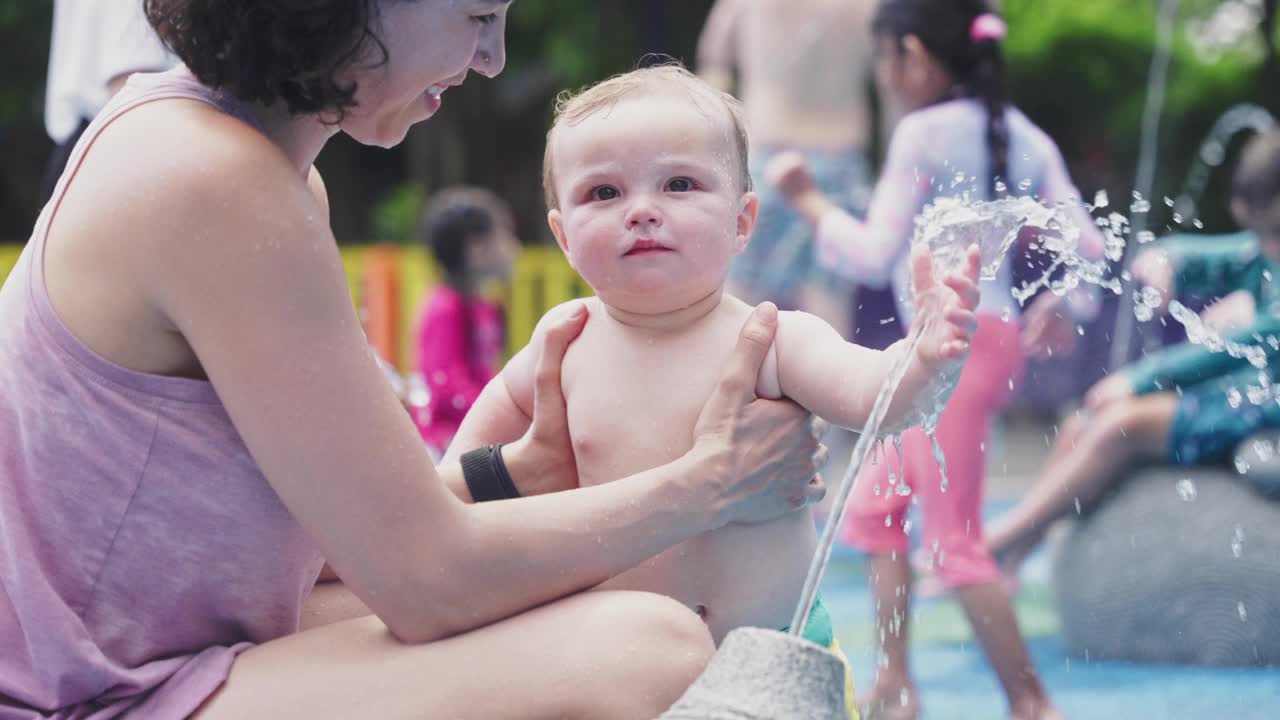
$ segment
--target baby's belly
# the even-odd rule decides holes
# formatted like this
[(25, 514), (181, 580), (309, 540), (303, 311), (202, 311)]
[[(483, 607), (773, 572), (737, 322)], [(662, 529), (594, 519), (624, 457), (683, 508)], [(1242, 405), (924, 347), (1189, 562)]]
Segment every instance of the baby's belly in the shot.
[(788, 625), (793, 615), (816, 545), (816, 534), (811, 512), (801, 511), (771, 522), (752, 525), (731, 525), (703, 535), (675, 547), (602, 585), (604, 589), (649, 591), (673, 597), (701, 615), (708, 624), (718, 644), (731, 629), (744, 625), (780, 629)]

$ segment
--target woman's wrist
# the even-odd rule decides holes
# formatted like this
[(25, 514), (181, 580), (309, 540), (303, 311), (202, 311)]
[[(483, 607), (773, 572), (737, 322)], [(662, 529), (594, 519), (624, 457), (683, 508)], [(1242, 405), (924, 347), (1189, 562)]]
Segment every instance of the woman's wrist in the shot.
[(727, 451), (722, 442), (700, 439), (682, 456), (666, 466), (664, 482), (668, 487), (668, 491), (681, 508), (696, 511), (704, 532), (720, 528), (732, 521), (731, 508), (720, 491), (728, 475), (730, 464)]

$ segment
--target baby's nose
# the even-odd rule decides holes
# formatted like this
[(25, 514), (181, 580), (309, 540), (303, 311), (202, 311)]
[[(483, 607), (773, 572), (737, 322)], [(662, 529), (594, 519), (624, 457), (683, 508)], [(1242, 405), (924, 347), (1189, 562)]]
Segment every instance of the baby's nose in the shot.
[(643, 225), (661, 226), (662, 222), (661, 212), (650, 202), (642, 200), (636, 203), (628, 213), (626, 220), (627, 228), (634, 228)]

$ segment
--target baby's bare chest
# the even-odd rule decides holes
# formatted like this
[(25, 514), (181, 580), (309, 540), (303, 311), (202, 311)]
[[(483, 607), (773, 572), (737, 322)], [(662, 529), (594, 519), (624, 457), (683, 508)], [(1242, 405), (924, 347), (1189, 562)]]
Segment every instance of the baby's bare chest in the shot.
[(692, 446), (695, 424), (731, 354), (736, 333), (724, 339), (721, 332), (707, 332), (706, 337), (646, 342), (615, 332), (584, 332), (565, 359), (564, 382), (569, 428), (574, 445), (582, 485), (600, 484), (661, 465), (682, 456)]

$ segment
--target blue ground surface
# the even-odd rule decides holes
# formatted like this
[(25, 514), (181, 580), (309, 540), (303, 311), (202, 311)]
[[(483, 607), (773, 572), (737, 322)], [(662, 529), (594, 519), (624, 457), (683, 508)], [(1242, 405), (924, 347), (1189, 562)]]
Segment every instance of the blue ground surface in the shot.
[[(1149, 719), (1160, 720), (1280, 720), (1280, 669), (1211, 669), (1174, 666), (1143, 666), (1070, 658), (1065, 654), (1048, 586), (1048, 562), (1043, 553), (1031, 558), (1024, 571), (1017, 604), (1019, 617), (1036, 663), (1058, 707), (1072, 720)], [(913, 663), (927, 720), (996, 720), (1005, 717), (1005, 703), (994, 676), (974, 642), (957, 604), (949, 598), (918, 601), (912, 619)], [(872, 608), (862, 556), (849, 549), (837, 548), (823, 585), (823, 596), (835, 623), (836, 635), (854, 667), (859, 688), (869, 687), (873, 679)]]

